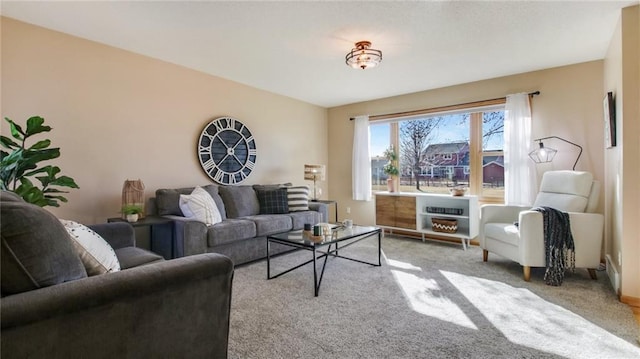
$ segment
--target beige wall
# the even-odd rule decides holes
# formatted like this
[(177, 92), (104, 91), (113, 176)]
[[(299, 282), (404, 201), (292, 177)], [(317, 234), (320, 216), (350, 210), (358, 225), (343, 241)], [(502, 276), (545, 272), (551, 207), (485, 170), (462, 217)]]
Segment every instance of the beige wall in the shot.
[(622, 93), (622, 56), (621, 23), (618, 22), (607, 52), (604, 62), (604, 83), (603, 96), (608, 92), (613, 92), (615, 103), (616, 117), (618, 124), (616, 134), (617, 146), (604, 150), (605, 168), (605, 180), (604, 184), (605, 202), (605, 253), (609, 255), (617, 271), (621, 271), (619, 259), (621, 255), (622, 204), (622, 200), (619, 195), (619, 183), (622, 173), (621, 156), (622, 140), (621, 131)]
[[(532, 99), (533, 133), (534, 138), (555, 135), (581, 145), (585, 149), (575, 169), (592, 172), (597, 180), (603, 181), (603, 132), (604, 128), (602, 118), (602, 60), (504, 77), (372, 101), (348, 105), (329, 109), (329, 179), (331, 196), (339, 201), (341, 218), (352, 217), (357, 224), (374, 224), (374, 202), (353, 201), (351, 194), (351, 159), (353, 128), (353, 121), (349, 121), (350, 117), (365, 114), (373, 115), (400, 112), (502, 97), (508, 94), (538, 90), (542, 93)], [(560, 151), (552, 164), (539, 165), (538, 172), (553, 169), (571, 169), (577, 155), (577, 149), (560, 141), (546, 140), (546, 144)], [(345, 213), (348, 206), (351, 210), (351, 214)], [(604, 208), (601, 203), (599, 212)]]
[(606, 251), (611, 257), (621, 275), (621, 296), (635, 298), (636, 306), (640, 304), (640, 218), (640, 151), (640, 5), (623, 9), (604, 61), (604, 93), (611, 91), (615, 97), (617, 132), (616, 137), (618, 142), (616, 147), (605, 151), (605, 159), (606, 179), (605, 183), (606, 223), (605, 235)]
[[(60, 217), (91, 223), (103, 222), (109, 217), (118, 216), (124, 179), (141, 179), (146, 185), (146, 196), (151, 197), (156, 189), (211, 183), (201, 169), (196, 154), (196, 142), (204, 126), (218, 116), (232, 116), (247, 124), (256, 139), (258, 155), (256, 169), (245, 183), (271, 183), (289, 181), (297, 184), (310, 183), (303, 180), (304, 162), (327, 163), (327, 113), (326, 109), (164, 62), (2, 17), (2, 115), (21, 123), (33, 115), (40, 115), (55, 129), (45, 136), (53, 140), (53, 145), (61, 148), (62, 156), (55, 161), (65, 174), (74, 178), (81, 188), (66, 195), (70, 201), (59, 208), (49, 208)], [(7, 127), (3, 120), (1, 130), (5, 135)]]

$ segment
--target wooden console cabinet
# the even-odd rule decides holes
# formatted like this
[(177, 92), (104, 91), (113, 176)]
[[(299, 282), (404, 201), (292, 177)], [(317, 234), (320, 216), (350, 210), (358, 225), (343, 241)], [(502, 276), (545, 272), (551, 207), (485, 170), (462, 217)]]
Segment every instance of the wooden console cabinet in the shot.
[(376, 225), (381, 226), (394, 227), (399, 228), (416, 229), (416, 198), (413, 196), (391, 195), (376, 195)]
[[(441, 194), (411, 193), (406, 192), (398, 193), (379, 192), (375, 194), (376, 210), (376, 225), (390, 230), (397, 229), (419, 233), (424, 241), (426, 235), (433, 235), (460, 239), (465, 250), (471, 240), (478, 235), (479, 219), (478, 201), (477, 196), (454, 196)], [(439, 218), (457, 220), (457, 230), (453, 233), (434, 231), (432, 225), (434, 217)], [(448, 213), (438, 213), (438, 210), (444, 210)]]

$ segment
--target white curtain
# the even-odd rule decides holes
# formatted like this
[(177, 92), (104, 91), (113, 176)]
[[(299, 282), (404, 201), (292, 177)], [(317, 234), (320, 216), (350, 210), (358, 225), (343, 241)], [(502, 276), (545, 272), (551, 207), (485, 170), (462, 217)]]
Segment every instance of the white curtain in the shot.
[(535, 168), (533, 162), (528, 158), (528, 154), (531, 150), (532, 145), (531, 130), (531, 111), (528, 93), (520, 93), (506, 96), (504, 127), (505, 203), (508, 205), (530, 205), (534, 202), (536, 185), (535, 174)]
[(352, 184), (353, 200), (371, 201), (371, 181), (370, 146), (369, 117), (365, 115), (355, 117), (352, 159)]

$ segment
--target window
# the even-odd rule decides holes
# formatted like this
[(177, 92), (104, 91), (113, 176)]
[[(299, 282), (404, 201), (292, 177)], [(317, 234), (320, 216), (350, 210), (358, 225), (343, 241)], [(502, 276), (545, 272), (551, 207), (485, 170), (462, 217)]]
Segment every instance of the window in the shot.
[(371, 132), (372, 174), (373, 191), (386, 191), (386, 176), (381, 169), (386, 162), (381, 153), (392, 145), (396, 148), (399, 156), (400, 182), (400, 190), (406, 192), (416, 191), (435, 193), (448, 193), (449, 188), (457, 185), (470, 187), (472, 193), (485, 199), (498, 201), (504, 197), (504, 162), (503, 151), (504, 105), (481, 108), (472, 108), (446, 113), (434, 112), (405, 119), (389, 120), (382, 123), (372, 122), (370, 128)]
[(370, 146), (371, 156), (372, 191), (387, 191), (387, 176), (383, 171), (383, 167), (387, 161), (383, 155), (385, 150), (390, 147), (390, 137), (391, 139), (390, 130), (391, 126), (388, 122), (383, 124), (370, 124)]
[(483, 112), (481, 121), (482, 129), (482, 149), (481, 153), (482, 173), (481, 177), (482, 181), (481, 197), (495, 197), (504, 198), (504, 155), (503, 151), (504, 139), (503, 135), (504, 125), (504, 111)]

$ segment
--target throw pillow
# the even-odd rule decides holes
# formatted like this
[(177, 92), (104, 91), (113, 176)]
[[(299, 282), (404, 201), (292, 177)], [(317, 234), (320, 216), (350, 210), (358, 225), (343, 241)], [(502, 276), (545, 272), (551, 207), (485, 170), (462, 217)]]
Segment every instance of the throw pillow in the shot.
[(74, 246), (89, 276), (97, 275), (112, 272), (116, 272), (120, 270), (120, 264), (115, 252), (111, 246), (98, 234), (89, 228), (79, 223), (72, 221), (60, 219), (60, 221), (68, 232)]
[(185, 217), (197, 220), (204, 223), (208, 226), (218, 223), (222, 221), (221, 215), (213, 199), (209, 194), (209, 193), (200, 187), (196, 187), (190, 195), (180, 195), (179, 205), (181, 210)]
[(67, 232), (64, 227), (55, 216), (43, 208), (21, 201), (5, 201), (4, 194), (1, 199), (0, 209), (1, 265), (1, 287), (2, 295), (14, 294), (87, 277), (84, 266), (74, 249)]
[(256, 190), (275, 189), (279, 188), (288, 187), (292, 186), (292, 183), (288, 182), (287, 183), (277, 184), (257, 184), (253, 185), (254, 190)]
[(219, 186), (219, 193), (224, 202), (228, 218), (237, 218), (258, 215), (260, 211), (260, 205), (255, 191), (251, 185), (235, 185), (233, 186)]
[(160, 189), (156, 190), (155, 205), (156, 203), (157, 212), (159, 216), (172, 215), (183, 216), (179, 206), (180, 194), (188, 195), (195, 189), (192, 187), (190, 188), (166, 189)]
[(209, 194), (213, 199), (220, 213), (222, 220), (226, 220), (226, 209), (224, 205), (224, 203), (219, 193), (219, 186), (212, 184), (208, 185), (206, 185), (202, 187), (203, 189), (209, 193)]
[(256, 189), (256, 193), (260, 204), (260, 214), (285, 214), (289, 212), (288, 201), (288, 192), (286, 188), (274, 188), (270, 189)]
[(288, 202), (289, 212), (304, 211), (310, 210), (308, 205), (309, 197), (309, 186), (294, 186), (292, 187), (287, 187), (288, 197)]

